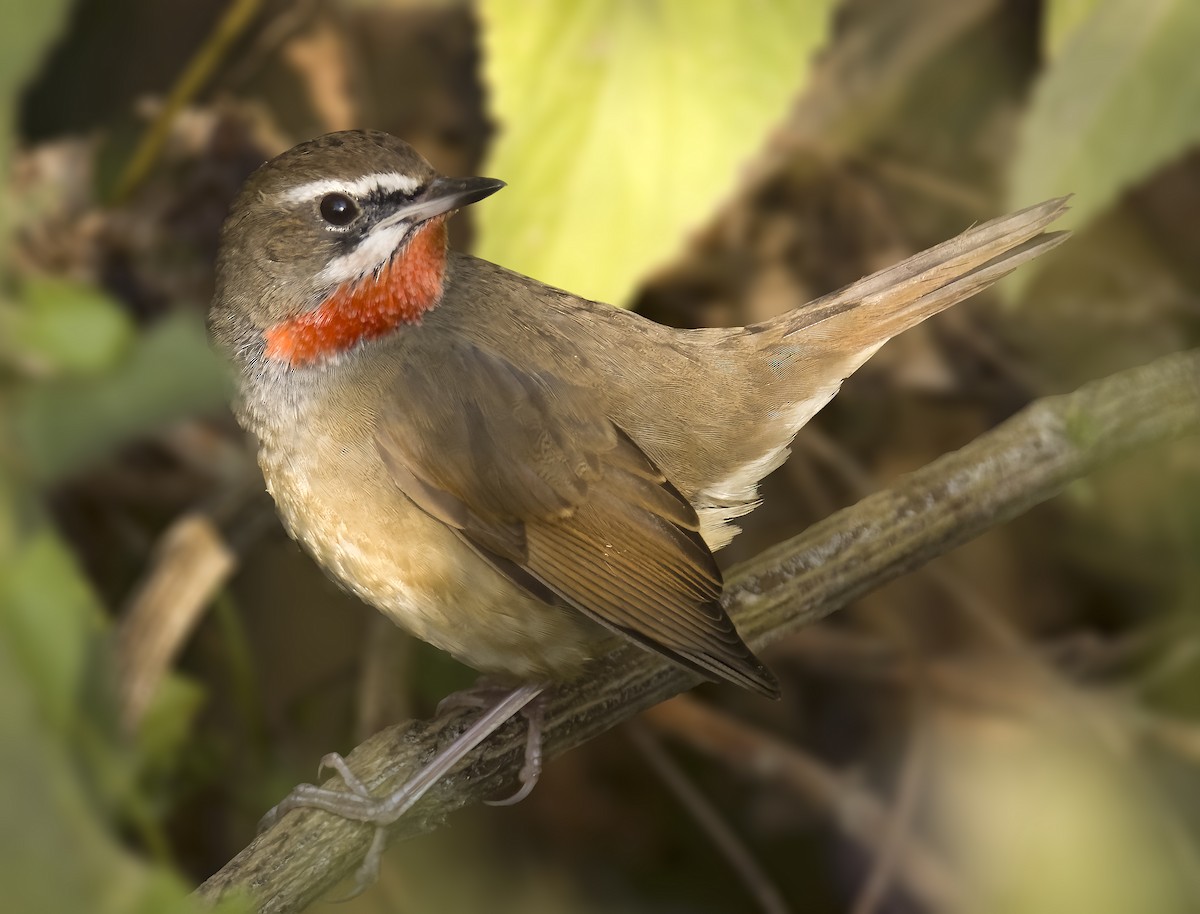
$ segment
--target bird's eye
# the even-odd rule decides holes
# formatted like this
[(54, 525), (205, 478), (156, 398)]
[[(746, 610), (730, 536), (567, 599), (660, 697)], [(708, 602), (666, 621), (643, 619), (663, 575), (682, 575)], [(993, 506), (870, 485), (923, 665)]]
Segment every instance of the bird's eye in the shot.
[(321, 215), (329, 224), (339, 227), (343, 227), (349, 224), (358, 214), (358, 208), (354, 200), (344, 194), (335, 192), (326, 195), (321, 199), (319, 207)]

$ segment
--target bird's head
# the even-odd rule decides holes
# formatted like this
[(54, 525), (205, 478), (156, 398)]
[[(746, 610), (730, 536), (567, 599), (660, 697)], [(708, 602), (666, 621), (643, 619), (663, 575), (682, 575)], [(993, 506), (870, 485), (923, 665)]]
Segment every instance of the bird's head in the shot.
[(487, 197), (505, 184), (489, 178), (448, 178), (440, 175), (409, 144), (379, 131), (347, 131), (329, 134), (297, 146), (261, 166), (244, 184), (221, 231), (216, 291), (209, 321), (215, 338), (230, 355), (254, 354), (294, 366), (319, 362), (407, 324), (415, 323), (441, 299), (446, 255), (446, 220), (453, 211)]

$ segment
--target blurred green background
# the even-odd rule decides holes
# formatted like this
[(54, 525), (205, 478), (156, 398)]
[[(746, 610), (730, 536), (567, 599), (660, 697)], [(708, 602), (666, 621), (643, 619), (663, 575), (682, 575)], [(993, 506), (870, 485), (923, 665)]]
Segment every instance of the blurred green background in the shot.
[[(264, 159), (326, 130), (372, 126), (409, 139), (445, 174), (492, 174), (510, 187), (453, 225), (452, 242), (540, 279), (683, 326), (747, 323), (793, 307), (1008, 209), (1073, 192), (1072, 241), (990, 293), (887, 345), (797, 440), (792, 460), (765, 483), (766, 502), (721, 560), (744, 558), (979, 434), (1034, 399), (1195, 344), (1200, 332), (1200, 7), (1194, 0), (537, 0), (306, 0), (0, 0), (0, 894), (10, 911), (194, 911), (188, 892), (253, 838), (255, 820), (331, 752), (405, 716), (422, 715), (473, 674), (400, 633), (328, 582), (279, 528), (247, 444), (226, 412), (227, 382), (203, 335), (218, 227), (239, 184)], [(707, 686), (700, 696), (719, 721), (740, 720), (745, 741), (715, 761), (663, 716), (553, 761), (532, 798), (518, 808), (464, 812), (438, 834), (389, 851), (380, 882), (341, 911), (447, 911), (1164, 912), (1200, 910), (1200, 446), (1187, 440), (1076, 483), (1067, 494), (769, 650), (786, 695), (776, 706)], [(770, 755), (812, 774), (791, 779), (761, 762)]]

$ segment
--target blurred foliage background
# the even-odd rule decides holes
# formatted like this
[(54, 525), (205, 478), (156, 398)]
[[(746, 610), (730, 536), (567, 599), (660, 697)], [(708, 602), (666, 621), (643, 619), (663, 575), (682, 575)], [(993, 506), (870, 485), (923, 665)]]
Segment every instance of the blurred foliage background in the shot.
[[(325, 130), (374, 126), (409, 139), (444, 173), (496, 175), (511, 187), (455, 224), (453, 243), (545, 280), (683, 326), (746, 323), (790, 308), (1008, 209), (1072, 191), (1074, 240), (1003, 286), (886, 346), (802, 435), (724, 562), (748, 556), (987, 429), (1032, 399), (1195, 344), (1200, 326), (1200, 5), (1193, 0), (538, 0), (192, 0), (0, 0), (0, 886), (8, 911), (193, 911), (187, 892), (252, 838), (255, 820), (330, 752), (402, 717), (425, 713), (472, 674), (400, 633), (328, 582), (279, 528), (246, 444), (226, 413), (226, 381), (203, 336), (217, 229), (238, 184), (264, 159)], [(518, 808), (462, 813), (436, 836), (391, 850), (380, 883), (342, 911), (445, 911), (1168, 912), (1200, 909), (1200, 445), (1189, 440), (1114, 468), (767, 652), (786, 692), (775, 706), (718, 687), (699, 690), (706, 716), (670, 702), (636, 730), (613, 733), (551, 764), (533, 797)]]

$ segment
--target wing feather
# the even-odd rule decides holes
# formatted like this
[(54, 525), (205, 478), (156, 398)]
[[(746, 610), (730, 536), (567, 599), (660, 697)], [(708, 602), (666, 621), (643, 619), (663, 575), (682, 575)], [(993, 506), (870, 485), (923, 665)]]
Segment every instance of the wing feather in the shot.
[(463, 340), (454, 340), (438, 357), (401, 370), (392, 404), (378, 419), (376, 444), (396, 484), (418, 507), (448, 526), (514, 584), (539, 599), (563, 603), (693, 669), (775, 696), (778, 684), (741, 639), (721, 605), (722, 577), (701, 535), (695, 510), (630, 437), (603, 414), (583, 389), (546, 372), (528, 372)]

